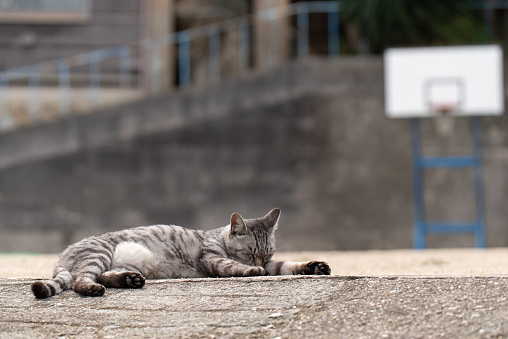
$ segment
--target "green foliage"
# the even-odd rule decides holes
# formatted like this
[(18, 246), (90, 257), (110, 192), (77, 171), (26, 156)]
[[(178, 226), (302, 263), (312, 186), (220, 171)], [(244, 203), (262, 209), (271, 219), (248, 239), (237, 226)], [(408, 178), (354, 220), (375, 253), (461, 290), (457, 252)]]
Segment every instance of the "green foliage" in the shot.
[(371, 52), (382, 52), (384, 48), (392, 46), (409, 46), (478, 43), (485, 41), (482, 23), (467, 6), (465, 0), (341, 0), (341, 9), (342, 19), (346, 25), (354, 25), (358, 27), (363, 38), (368, 41)]

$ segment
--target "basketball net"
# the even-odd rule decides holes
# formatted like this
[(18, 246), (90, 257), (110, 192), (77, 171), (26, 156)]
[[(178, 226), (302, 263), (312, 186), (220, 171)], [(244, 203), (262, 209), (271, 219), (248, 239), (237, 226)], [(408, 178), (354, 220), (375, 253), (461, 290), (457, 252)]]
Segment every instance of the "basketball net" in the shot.
[(442, 137), (449, 137), (453, 135), (454, 128), (455, 122), (455, 114), (458, 108), (458, 105), (451, 103), (441, 103), (437, 104), (430, 104), (430, 109), (434, 116), (433, 120), (435, 129), (438, 135)]

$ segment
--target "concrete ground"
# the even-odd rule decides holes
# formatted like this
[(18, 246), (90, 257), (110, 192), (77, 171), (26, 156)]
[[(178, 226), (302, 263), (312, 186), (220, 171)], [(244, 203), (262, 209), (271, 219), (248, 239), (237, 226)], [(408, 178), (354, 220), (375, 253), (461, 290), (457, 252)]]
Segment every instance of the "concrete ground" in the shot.
[[(422, 251), (408, 250), (373, 251), (317, 252), (285, 252), (277, 253), (274, 259), (296, 261), (322, 260), (328, 262), (332, 269), (332, 274), (344, 276), (359, 275), (375, 276), (380, 275), (473, 275), (508, 274), (508, 248), (491, 248), (483, 250), (465, 249), (430, 249)], [(0, 254), (0, 278), (18, 277), (23, 278), (50, 278), (55, 264), (58, 259), (58, 255), (22, 254)]]
[(182, 279), (149, 281), (144, 288), (137, 290), (108, 289), (103, 298), (82, 298), (72, 291), (44, 300), (36, 300), (30, 292), (30, 284), (37, 277), (48, 276), (56, 256), (0, 255), (0, 338), (115, 338), (119, 337), (164, 338), (305, 338), (340, 338), (344, 337), (365, 338), (400, 338), (447, 337), (508, 338), (508, 249), (467, 250), (455, 250), (280, 253), (279, 258), (327, 260), (331, 263), (333, 277), (309, 277), (303, 276), (212, 279)]

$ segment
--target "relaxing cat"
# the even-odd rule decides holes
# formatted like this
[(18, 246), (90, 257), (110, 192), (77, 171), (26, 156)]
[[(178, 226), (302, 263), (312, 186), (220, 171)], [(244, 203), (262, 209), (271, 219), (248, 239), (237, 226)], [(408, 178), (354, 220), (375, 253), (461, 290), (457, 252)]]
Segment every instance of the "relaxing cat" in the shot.
[(187, 229), (177, 226), (159, 225), (129, 229), (86, 238), (68, 247), (61, 255), (55, 269), (53, 279), (46, 282), (37, 281), (32, 284), (32, 291), (37, 298), (46, 298), (72, 288), (79, 294), (87, 296), (103, 296), (106, 287), (127, 288), (142, 288), (146, 279), (204, 277), (241, 277), (249, 276), (305, 274), (328, 275), (332, 272), (327, 263), (319, 261), (303, 262), (280, 262), (271, 260), (275, 250), (275, 234), (280, 214), (280, 209), (274, 209), (263, 217), (255, 219), (244, 219), (237, 213), (233, 213), (229, 225), (208, 231)]

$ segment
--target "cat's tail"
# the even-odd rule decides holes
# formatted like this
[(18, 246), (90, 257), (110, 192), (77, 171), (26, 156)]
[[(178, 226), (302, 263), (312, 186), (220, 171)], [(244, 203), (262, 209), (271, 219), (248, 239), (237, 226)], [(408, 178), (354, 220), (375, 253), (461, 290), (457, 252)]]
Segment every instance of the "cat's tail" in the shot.
[(32, 283), (31, 287), (32, 291), (36, 298), (42, 299), (43, 298), (47, 298), (58, 294), (66, 290), (71, 289), (72, 285), (72, 277), (69, 271), (62, 267), (57, 267), (53, 279), (44, 282), (38, 281)]

